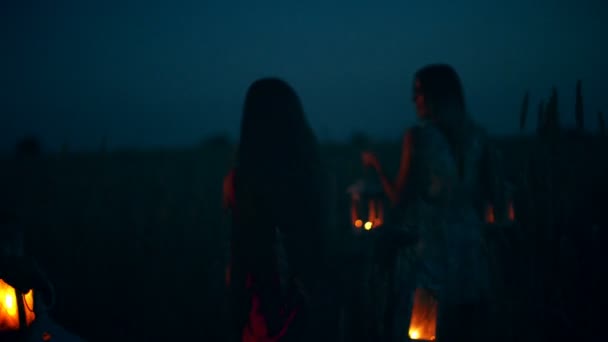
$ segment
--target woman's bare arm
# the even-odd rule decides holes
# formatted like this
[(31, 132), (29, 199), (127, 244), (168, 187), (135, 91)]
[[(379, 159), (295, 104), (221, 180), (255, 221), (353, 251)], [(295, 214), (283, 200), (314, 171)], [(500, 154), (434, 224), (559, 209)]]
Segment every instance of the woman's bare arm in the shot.
[(402, 191), (406, 184), (407, 178), (409, 173), (411, 160), (412, 140), (412, 135), (409, 130), (404, 136), (402, 147), (399, 170), (395, 180), (393, 181), (388, 178), (379, 164), (377, 170), (384, 190), (392, 204), (395, 205), (399, 202)]

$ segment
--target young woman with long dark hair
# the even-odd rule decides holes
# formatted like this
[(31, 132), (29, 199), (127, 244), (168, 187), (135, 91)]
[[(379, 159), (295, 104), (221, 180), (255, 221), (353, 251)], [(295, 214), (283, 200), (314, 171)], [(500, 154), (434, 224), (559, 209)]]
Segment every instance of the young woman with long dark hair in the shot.
[(284, 341), (306, 340), (306, 333), (312, 332), (311, 322), (319, 318), (311, 315), (313, 303), (319, 298), (320, 282), (327, 259), (325, 241), (328, 213), (327, 183), (316, 138), (306, 118), (300, 100), (294, 90), (285, 82), (274, 77), (256, 80), (250, 87), (245, 99), (236, 164), (224, 181), (224, 203), (231, 207), (233, 220), (231, 241), (230, 288), (233, 330), (238, 332), (237, 341)]
[(396, 251), (395, 274), (393, 287), (397, 295), (389, 309), (392, 322), (387, 323), (391, 340), (405, 340), (407, 320), (412, 304), (411, 296), (415, 287), (428, 289), (438, 299), (439, 313), (438, 339), (449, 341), (473, 340), (477, 337), (484, 338), (482, 322), (487, 318), (488, 270), (487, 260), (483, 247), (483, 211), (488, 202), (495, 204), (496, 215), (501, 219), (507, 215), (495, 162), (494, 153), (485, 133), (468, 115), (463, 90), (459, 76), (451, 66), (442, 64), (425, 66), (414, 76), (413, 97), (419, 122), (404, 135), (400, 168), (395, 181), (388, 178), (376, 156), (370, 152), (363, 152), (363, 163), (376, 169), (392, 206), (393, 227), (412, 230), (419, 238), (413, 258), (402, 251)]

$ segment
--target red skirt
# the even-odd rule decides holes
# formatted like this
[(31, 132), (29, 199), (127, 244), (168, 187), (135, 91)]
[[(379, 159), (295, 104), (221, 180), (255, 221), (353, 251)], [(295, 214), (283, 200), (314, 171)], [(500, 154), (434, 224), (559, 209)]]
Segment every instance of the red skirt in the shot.
[(248, 320), (242, 332), (242, 342), (274, 342), (281, 341), (285, 336), (297, 313), (297, 307), (290, 310), (282, 309), (280, 310), (279, 315), (282, 321), (281, 327), (277, 333), (268, 332), (267, 319), (260, 310), (261, 304), (261, 300), (259, 294), (254, 290), (254, 280), (251, 274), (248, 274), (246, 287), (252, 291), (251, 298), (251, 308), (249, 314)]

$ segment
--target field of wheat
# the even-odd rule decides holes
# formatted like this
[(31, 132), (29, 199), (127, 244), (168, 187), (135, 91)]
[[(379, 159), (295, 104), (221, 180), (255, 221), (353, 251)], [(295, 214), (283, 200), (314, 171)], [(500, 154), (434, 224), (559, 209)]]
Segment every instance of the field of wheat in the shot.
[[(90, 341), (170, 341), (175, 340), (220, 341), (224, 335), (222, 314), (229, 219), (220, 206), (222, 178), (230, 166), (233, 151), (230, 146), (208, 145), (181, 149), (100, 152), (84, 154), (66, 152), (34, 159), (5, 158), (0, 165), (0, 187), (4, 204), (17, 212), (27, 229), (29, 253), (36, 257), (55, 285), (58, 299), (51, 315), (61, 324)], [(554, 335), (584, 339), (594, 332), (593, 295), (598, 292), (600, 241), (605, 240), (606, 222), (599, 201), (606, 197), (606, 142), (596, 138), (582, 138), (543, 142), (534, 137), (515, 137), (496, 141), (504, 156), (506, 171), (515, 188), (518, 224), (507, 232), (494, 233), (492, 244), (498, 288), (497, 304), (501, 309), (500, 322), (495, 323), (505, 341), (543, 340)], [(323, 150), (335, 189), (339, 237), (349, 233), (346, 187), (364, 174), (360, 160), (360, 147), (344, 144), (325, 144)], [(400, 147), (395, 144), (371, 145), (390, 171), (396, 171)]]

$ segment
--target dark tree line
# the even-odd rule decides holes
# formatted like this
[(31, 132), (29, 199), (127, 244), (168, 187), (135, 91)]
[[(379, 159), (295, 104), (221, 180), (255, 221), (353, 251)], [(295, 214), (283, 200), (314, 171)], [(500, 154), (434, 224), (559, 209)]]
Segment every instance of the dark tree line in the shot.
[(579, 80), (576, 85), (576, 99), (575, 108), (576, 126), (577, 130), (582, 131), (584, 130), (584, 114), (583, 107), (582, 86), (582, 82)]
[(42, 155), (42, 147), (40, 141), (37, 137), (33, 136), (27, 136), (18, 141), (15, 146), (15, 157), (18, 159), (24, 159), (37, 158)]
[(601, 136), (605, 136), (605, 122), (603, 114), (603, 112), (598, 112), (598, 121), (600, 134)]
[(525, 92), (524, 98), (521, 109), (520, 116), (520, 130), (524, 131), (522, 130), (525, 128), (526, 120), (528, 115), (529, 103), (529, 92)]

